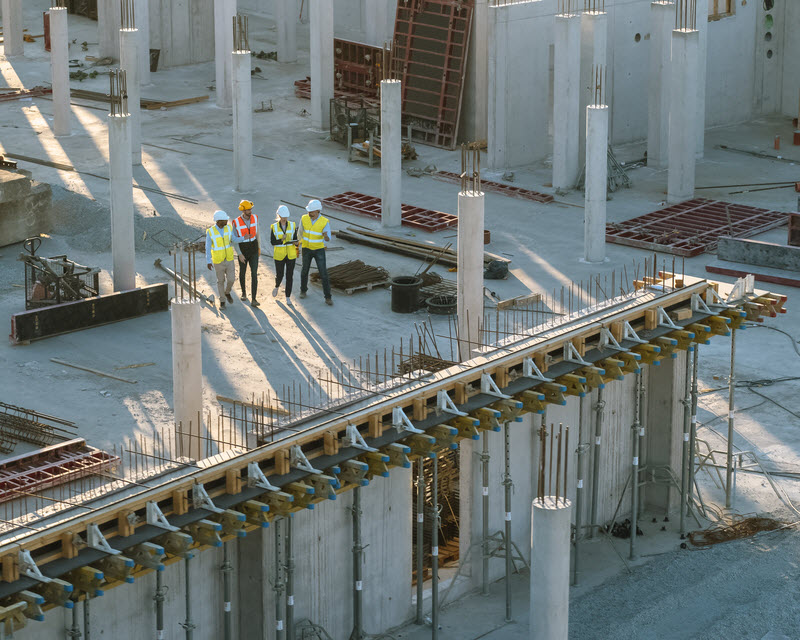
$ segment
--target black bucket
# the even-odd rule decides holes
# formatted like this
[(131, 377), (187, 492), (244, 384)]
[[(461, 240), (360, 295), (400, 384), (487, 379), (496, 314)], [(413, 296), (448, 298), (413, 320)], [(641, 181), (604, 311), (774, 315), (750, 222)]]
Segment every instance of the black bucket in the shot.
[(419, 307), (419, 290), (423, 279), (416, 276), (399, 276), (392, 279), (391, 310), (397, 313), (411, 313), (417, 311)]

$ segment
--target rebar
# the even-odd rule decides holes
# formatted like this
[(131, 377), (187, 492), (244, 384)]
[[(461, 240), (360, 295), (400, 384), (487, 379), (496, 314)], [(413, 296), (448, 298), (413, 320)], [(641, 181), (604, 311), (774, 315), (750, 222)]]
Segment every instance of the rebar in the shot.
[(605, 11), (605, 0), (584, 0), (584, 11), (586, 12), (597, 13)]
[(592, 69), (593, 87), (589, 87), (592, 92), (592, 105), (597, 107), (604, 106), (605, 102), (604, 101), (604, 88), (607, 84), (607, 67), (604, 65), (592, 65)]
[(121, 29), (126, 30), (131, 30), (136, 29), (135, 16), (135, 5), (134, 0), (120, 0), (121, 16)]
[(67, 8), (66, 1), (67, 0), (53, 0), (53, 4), (50, 6), (53, 8)]
[(250, 51), (249, 42), (248, 15), (238, 14), (232, 17), (233, 25), (233, 51), (239, 53), (247, 52)]
[(696, 30), (696, 4), (697, 0), (677, 0), (676, 5), (676, 17), (675, 26), (677, 30), (685, 31)]
[(476, 143), (465, 144), (461, 145), (461, 192), (475, 195), (481, 193), (480, 156), (480, 150)]
[(128, 115), (128, 104), (126, 71), (121, 69), (113, 69), (109, 71), (110, 86), (109, 99), (110, 111), (109, 115), (114, 116), (123, 116)]

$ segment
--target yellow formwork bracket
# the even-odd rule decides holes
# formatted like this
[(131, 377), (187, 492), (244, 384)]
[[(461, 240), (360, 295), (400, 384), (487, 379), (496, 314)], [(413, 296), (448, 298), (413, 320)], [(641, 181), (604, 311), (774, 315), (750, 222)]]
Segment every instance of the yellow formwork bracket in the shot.
[(502, 399), (493, 403), (490, 408), (499, 411), (501, 415), (497, 420), (501, 422), (521, 422), (522, 420), (521, 414), (523, 411), (523, 403), (512, 398), (508, 399)]
[(137, 565), (145, 569), (158, 570), (163, 570), (164, 566), (162, 562), (165, 552), (163, 546), (149, 542), (144, 542), (127, 549), (126, 553), (135, 561)]
[(437, 445), (436, 438), (431, 435), (425, 434), (414, 434), (405, 439), (405, 442), (410, 449), (412, 456), (417, 456), (431, 458), (435, 458)]
[[(340, 483), (338, 479), (332, 475), (322, 474), (312, 474), (305, 479), (311, 485), (314, 490), (314, 495), (313, 502), (318, 503), (324, 500), (336, 500), (336, 489), (340, 488)], [(330, 471), (338, 472), (339, 468), (337, 467)]]
[(480, 424), (480, 420), (469, 416), (459, 416), (449, 421), (449, 425), (457, 429), (458, 433), (458, 437), (474, 440), (479, 440), (480, 436), (477, 428)]
[(620, 380), (624, 378), (623, 368), (625, 365), (625, 361), (614, 358), (605, 358), (601, 363), (605, 372), (602, 379), (606, 382), (616, 380)]
[(249, 500), (240, 504), (238, 507), (245, 516), (247, 524), (258, 526), (266, 529), (269, 525), (270, 509), (269, 505), (263, 502), (255, 500)]
[(710, 344), (711, 331), (711, 327), (705, 324), (697, 323), (690, 324), (684, 327), (684, 329), (695, 333), (695, 343), (700, 344)]
[(49, 604), (71, 608), (72, 603), (70, 597), (74, 591), (74, 586), (65, 580), (55, 578), (46, 583), (40, 584), (31, 588), (32, 591), (41, 595), (45, 600)]
[(304, 508), (314, 509), (314, 502), (315, 488), (305, 482), (297, 481), (288, 484), (284, 488), (286, 492), (294, 496), (294, 500), (292, 504), (291, 511), (297, 511)]
[(747, 313), (739, 309), (730, 308), (722, 311), (720, 314), (726, 317), (729, 317), (731, 321), (730, 326), (730, 330), (739, 329), (747, 318)]
[(640, 355), (642, 364), (651, 364), (655, 366), (660, 365), (660, 361), (661, 355), (660, 356), (661, 349), (658, 345), (649, 344), (639, 344), (632, 348), (632, 350)]
[(704, 321), (710, 325), (712, 333), (715, 335), (726, 336), (724, 337), (730, 336), (731, 332), (730, 326), (731, 324), (731, 318), (717, 315), (709, 317)]
[(222, 530), (222, 525), (207, 519), (202, 519), (198, 521), (187, 525), (186, 526), (188, 533), (197, 544), (203, 546), (222, 547), (222, 542), (220, 534)]
[(389, 456), (389, 462), (390, 466), (395, 466), (405, 468), (411, 468), (411, 463), (408, 457), (411, 453), (411, 449), (408, 445), (401, 443), (391, 443), (380, 450)]
[(590, 389), (604, 389), (606, 385), (605, 380), (604, 382), (603, 377), (606, 373), (606, 370), (601, 367), (590, 366), (588, 367), (583, 367), (577, 372), (586, 379), (586, 386)]
[(655, 344), (661, 348), (661, 352), (660, 355), (662, 359), (670, 358), (673, 359), (677, 358), (676, 348), (678, 344), (678, 340), (667, 336), (662, 336), (654, 339)]
[(368, 463), (358, 460), (347, 460), (342, 463), (338, 477), (342, 486), (346, 485), (367, 486), (370, 480), (366, 477), (371, 467)]
[(16, 593), (14, 597), (15, 597), (27, 604), (27, 606), (23, 612), (26, 618), (40, 621), (44, 621), (44, 614), (41, 607), (45, 602), (44, 598), (39, 594), (26, 590)]
[(294, 510), (294, 506), (295, 496), (290, 493), (282, 491), (272, 491), (262, 495), (262, 501), (268, 505), (271, 513), (275, 516), (286, 516)]
[(545, 410), (546, 403), (544, 394), (531, 390), (525, 390), (515, 396), (515, 398), (523, 403), (523, 411), (530, 413), (543, 414)]
[(103, 592), (102, 587), (105, 580), (104, 574), (101, 570), (88, 566), (84, 566), (73, 570), (67, 574), (66, 580), (73, 585), (78, 590), (94, 596), (102, 596)]
[(98, 569), (102, 571), (110, 581), (111, 580), (129, 583), (134, 583), (133, 572), (136, 564), (133, 559), (120, 555), (113, 555), (100, 559), (96, 564)]
[(677, 349), (682, 351), (691, 350), (691, 346), (695, 339), (695, 335), (692, 331), (686, 330), (678, 330), (670, 333), (668, 337), (675, 339), (677, 343)]
[(545, 401), (549, 404), (566, 405), (566, 400), (563, 394), (567, 390), (564, 385), (553, 382), (545, 382), (538, 386), (537, 389), (543, 392), (545, 396)]
[(478, 422), (476, 426), (477, 430), (482, 431), (500, 431), (500, 427), (498, 422), (501, 418), (502, 412), (498, 409), (487, 407), (483, 407), (473, 411), (470, 415), (475, 418)]
[(459, 430), (455, 427), (444, 424), (435, 426), (427, 430), (426, 433), (434, 437), (438, 446), (445, 449), (450, 449), (454, 450), (458, 448), (458, 442)]
[(570, 396), (585, 397), (586, 393), (586, 378), (583, 376), (575, 374), (565, 374), (557, 378), (556, 381), (566, 387), (565, 393)]
[(359, 456), (358, 460), (362, 461), (368, 465), (368, 470), (366, 476), (370, 479), (375, 476), (385, 477), (389, 477), (389, 469), (388, 465), (390, 461), (390, 456), (383, 452), (379, 451), (377, 452), (367, 452)]
[(159, 536), (155, 539), (156, 543), (160, 545), (163, 554), (165, 552), (172, 556), (186, 558), (191, 558), (194, 554), (189, 550), (195, 541), (193, 534), (183, 531), (178, 531), (174, 532), (168, 532)]
[(25, 613), (28, 607), (28, 603), (24, 601), (19, 601), (15, 603), (4, 607), (0, 607), (0, 622), (3, 626), (3, 637), (13, 637), (15, 631), (17, 631), (25, 627), (27, 621)]
[(239, 537), (245, 537), (246, 533), (245, 528), (247, 524), (247, 517), (243, 512), (227, 509), (219, 513), (209, 517), (209, 519), (221, 525), (223, 533), (226, 537), (232, 535)]
[(627, 351), (629, 352), (622, 352), (615, 355), (615, 357), (622, 361), (624, 365), (622, 368), (623, 373), (637, 373), (641, 372), (640, 364), (642, 359), (639, 353)]

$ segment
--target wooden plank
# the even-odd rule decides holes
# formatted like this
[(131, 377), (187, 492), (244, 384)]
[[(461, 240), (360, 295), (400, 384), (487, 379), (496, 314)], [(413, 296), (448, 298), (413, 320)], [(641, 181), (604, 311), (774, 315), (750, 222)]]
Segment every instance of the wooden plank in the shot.
[(291, 415), (291, 412), (283, 408), (272, 405), (265, 404), (265, 405), (238, 400), (217, 394), (216, 398), (220, 403), (236, 404), (260, 411), (263, 409), (265, 413), (270, 412), (275, 415), (284, 416)]
[(368, 421), (369, 426), (368, 429), (368, 433), (370, 438), (377, 438), (381, 436), (383, 431), (382, 427), (382, 423), (379, 414), (374, 414), (369, 416)]
[(226, 493), (233, 495), (241, 493), (243, 484), (241, 475), (238, 469), (231, 469), (226, 472)]
[(113, 375), (108, 373), (97, 370), (72, 363), (56, 358), (50, 358), (50, 361), (55, 363), (61, 365), (73, 368), (100, 376), (132, 384), (136, 384), (137, 380), (131, 380)]
[(339, 450), (339, 441), (338, 434), (334, 431), (328, 431), (324, 433), (324, 442), (323, 451), (324, 455), (335, 455)]
[(189, 507), (188, 490), (186, 489), (179, 489), (172, 492), (172, 512), (176, 515), (182, 515), (188, 512)]

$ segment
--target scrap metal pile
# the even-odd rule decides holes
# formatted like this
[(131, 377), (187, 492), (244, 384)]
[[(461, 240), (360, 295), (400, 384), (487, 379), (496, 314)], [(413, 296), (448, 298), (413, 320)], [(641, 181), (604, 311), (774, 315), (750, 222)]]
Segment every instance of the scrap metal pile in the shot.
[(19, 255), (18, 260), (25, 263), (25, 277), (26, 309), (34, 309), (95, 296), (99, 293), (99, 268), (84, 266), (67, 259), (66, 255), (60, 255), (47, 258), (35, 255), (36, 250), (41, 244), (41, 238), (30, 238), (25, 241), (25, 247), (29, 253)]

